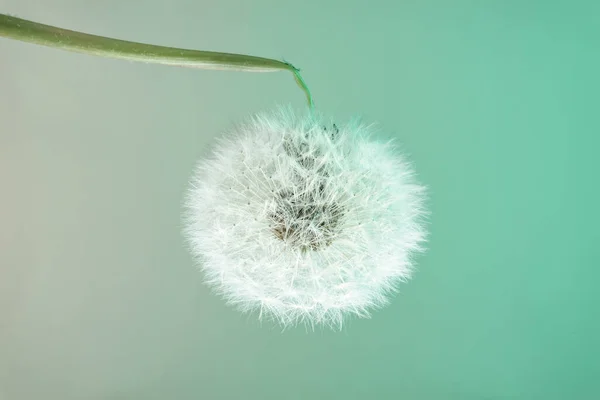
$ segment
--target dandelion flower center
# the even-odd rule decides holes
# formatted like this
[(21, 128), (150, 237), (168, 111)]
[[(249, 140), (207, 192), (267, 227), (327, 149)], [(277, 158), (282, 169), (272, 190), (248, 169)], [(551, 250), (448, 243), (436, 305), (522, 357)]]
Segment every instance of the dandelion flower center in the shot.
[(276, 211), (270, 215), (273, 223), (273, 230), (277, 238), (303, 251), (312, 250), (318, 250), (331, 244), (339, 230), (341, 220), (343, 216), (343, 209), (335, 203), (323, 199), (325, 192), (325, 183), (320, 182), (317, 189), (306, 187), (301, 193), (295, 193), (289, 189), (278, 192), (276, 197), (277, 207)]

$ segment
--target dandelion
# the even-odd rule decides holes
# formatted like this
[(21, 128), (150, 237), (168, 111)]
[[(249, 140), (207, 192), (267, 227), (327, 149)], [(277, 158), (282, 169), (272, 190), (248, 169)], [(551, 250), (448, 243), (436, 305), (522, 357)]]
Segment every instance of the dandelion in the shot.
[(207, 283), (243, 312), (257, 311), (260, 318), (274, 319), (284, 326), (300, 323), (341, 327), (346, 316), (368, 317), (371, 311), (385, 305), (400, 282), (408, 280), (413, 272), (412, 255), (424, 249), (424, 189), (415, 179), (413, 170), (391, 142), (383, 143), (373, 140), (373, 128), (356, 122), (339, 127), (315, 113), (312, 96), (298, 69), (288, 62), (248, 55), (166, 47), (92, 35), (43, 24), (0, 13), (0, 37), (86, 54), (142, 62), (202, 69), (222, 69), (253, 72), (290, 71), (305, 95), (310, 113), (299, 117), (289, 108), (255, 116), (238, 127), (218, 143), (211, 156), (199, 163), (185, 202), (185, 235), (192, 253), (204, 272)]
[(199, 162), (185, 201), (185, 236), (208, 284), (231, 304), (244, 312), (257, 312), (260, 318), (273, 319), (285, 327), (299, 323), (340, 327), (347, 316), (369, 317), (371, 311), (385, 305), (400, 282), (410, 279), (413, 269), (411, 256), (421, 250), (426, 235), (422, 222), (424, 214), (424, 188), (415, 179), (413, 170), (391, 142), (382, 143), (373, 140), (373, 128), (355, 121), (343, 126), (327, 123), (321, 115), (313, 113), (298, 117), (290, 108), (282, 108), (272, 113), (258, 115), (239, 125), (218, 142), (210, 157)]

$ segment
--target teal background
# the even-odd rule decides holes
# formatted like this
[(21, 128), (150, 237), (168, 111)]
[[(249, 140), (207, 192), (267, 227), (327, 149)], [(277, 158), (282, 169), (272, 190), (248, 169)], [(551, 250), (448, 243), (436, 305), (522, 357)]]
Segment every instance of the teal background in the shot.
[(285, 332), (229, 309), (203, 285), (180, 236), (180, 203), (193, 167), (219, 133), (248, 115), (286, 102), (304, 108), (304, 97), (288, 73), (257, 74), (190, 70), (96, 58), (0, 39), (0, 400), (136, 399), (599, 399), (600, 393), (599, 194), (598, 186), (600, 2), (590, 1), (372, 1), (190, 0), (152, 1), (0, 0), (0, 12), (85, 32), (157, 44), (285, 58), (301, 68), (319, 109), (340, 122), (358, 114), (400, 140), (430, 191), (431, 225), (429, 251), (419, 258), (416, 279), (403, 286), (391, 305), (368, 320), (351, 320), (341, 333), (292, 329)]

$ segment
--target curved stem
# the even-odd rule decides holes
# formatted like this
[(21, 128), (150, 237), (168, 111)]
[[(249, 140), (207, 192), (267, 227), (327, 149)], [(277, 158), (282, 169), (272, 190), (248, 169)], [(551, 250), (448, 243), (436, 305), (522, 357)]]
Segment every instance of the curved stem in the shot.
[(4, 37), (30, 43), (76, 52), (99, 56), (151, 63), (203, 69), (230, 70), (256, 72), (269, 72), (281, 70), (286, 70), (292, 72), (299, 87), (304, 91), (310, 108), (314, 107), (312, 97), (308, 88), (302, 79), (297, 68), (286, 62), (265, 58), (247, 55), (185, 49), (146, 44), (93, 35), (42, 24), (0, 13), (0, 37)]

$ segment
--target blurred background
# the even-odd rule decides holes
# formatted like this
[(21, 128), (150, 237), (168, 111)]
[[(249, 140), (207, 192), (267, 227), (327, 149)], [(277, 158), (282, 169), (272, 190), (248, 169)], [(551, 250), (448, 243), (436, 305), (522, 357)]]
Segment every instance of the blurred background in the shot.
[(180, 235), (181, 202), (194, 165), (218, 135), (250, 114), (288, 103), (303, 110), (305, 99), (288, 72), (263, 74), (192, 70), (98, 58), (0, 39), (0, 400), (139, 399), (600, 399), (600, 322), (599, 179), (600, 3), (595, 1), (411, 1), (144, 0), (0, 0), (0, 11), (39, 22), (100, 35), (169, 46), (240, 53), (287, 60), (301, 68), (319, 109), (342, 123), (356, 114), (379, 125), (383, 135), (397, 137), (430, 190), (431, 232), (428, 252), (418, 258), (416, 278), (401, 288), (391, 305), (367, 320), (350, 320), (343, 332), (286, 330), (231, 310), (203, 284)]

